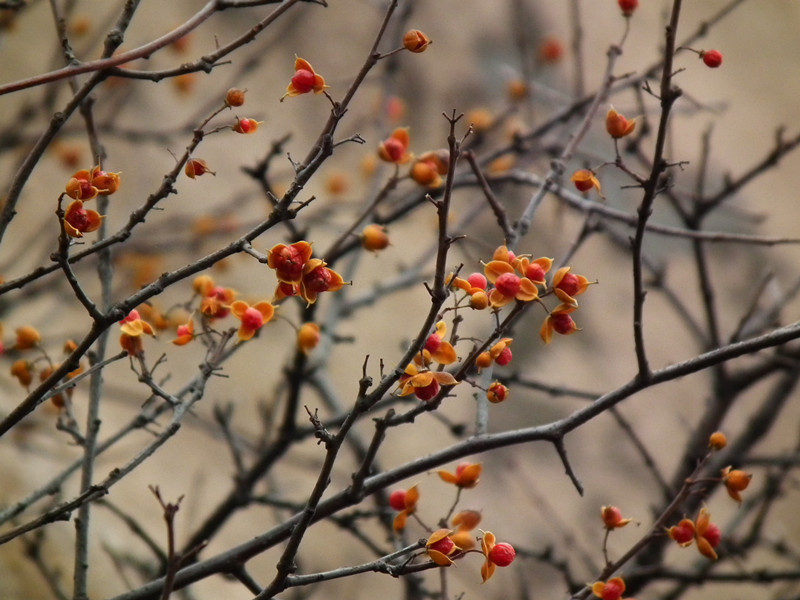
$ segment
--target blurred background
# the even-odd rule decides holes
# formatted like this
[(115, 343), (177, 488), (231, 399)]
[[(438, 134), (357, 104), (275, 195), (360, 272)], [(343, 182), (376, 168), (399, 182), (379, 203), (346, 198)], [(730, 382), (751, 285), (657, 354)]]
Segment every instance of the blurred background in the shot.
[[(111, 198), (106, 225), (113, 232), (156, 190), (201, 121), (220, 104), (228, 87), (247, 88), (246, 105), (217, 116), (212, 124), (231, 125), (235, 116), (264, 121), (254, 135), (209, 134), (196, 155), (205, 160), (217, 176), (178, 180), (174, 190), (115, 257), (114, 300), (233, 240), (270, 212), (263, 188), (247, 172), (272, 152), (268, 184), (280, 196), (295, 176), (291, 165), (307, 156), (331, 109), (322, 95), (282, 99), (297, 55), (325, 76), (331, 98), (340, 99), (366, 59), (387, 6), (386, 1), (342, 0), (325, 7), (303, 2), (209, 73), (197, 72), (159, 82), (111, 77), (93, 93), (95, 122), (106, 153), (104, 169), (122, 172), (122, 189)], [(399, 48), (404, 30), (418, 27), (434, 41), (424, 54), (401, 53), (381, 61), (359, 90), (336, 135), (366, 140), (341, 144), (297, 199), (317, 198), (295, 223), (319, 252), (329, 247), (372, 199), (393, 170), (375, 161), (375, 148), (395, 127), (408, 126), (414, 154), (446, 147), (448, 126), (441, 113), (464, 113), (483, 138), (475, 151), (484, 158), (601, 85), (609, 47), (622, 41), (627, 26), (615, 1), (467, 0), (401, 1), (379, 51)], [(618, 419), (605, 414), (566, 437), (567, 452), (586, 493), (578, 495), (552, 446), (541, 443), (512, 447), (471, 458), (484, 464), (481, 484), (461, 496), (461, 506), (483, 511), (482, 527), (517, 546), (520, 560), (479, 589), (480, 556), (466, 556), (451, 573), (450, 594), (494, 598), (561, 598), (568, 595), (564, 579), (552, 565), (567, 560), (575, 581), (591, 581), (603, 564), (600, 505), (614, 503), (637, 522), (611, 535), (611, 556), (622, 554), (650, 525), (659, 492)], [(697, 192), (705, 133), (710, 149), (703, 184), (710, 194), (767, 158), (782, 127), (787, 140), (797, 135), (800, 3), (794, 2), (685, 2), (678, 40), (710, 24), (692, 48), (721, 50), (724, 65), (711, 71), (688, 49), (676, 54), (677, 84), (684, 90), (670, 127), (667, 160), (685, 162), (670, 182), (681, 195)], [(269, 441), (281, 398), (282, 372), (291, 356), (301, 305), (286, 305), (261, 338), (229, 361), (177, 436), (125, 480), (93, 512), (91, 598), (111, 598), (149, 579), (148, 550), (119, 517), (121, 513), (141, 524), (155, 541), (165, 541), (160, 510), (147, 485), (158, 486), (167, 500), (185, 496), (177, 521), (178, 537), (194, 530), (232, 487), (233, 461), (213, 415), (214, 407), (233, 406), (232, 427), (247, 458)], [(583, 399), (512, 386), (512, 399), (491, 409), (490, 432), (537, 425), (561, 418), (634, 376), (630, 260), (625, 241), (633, 231), (620, 226), (616, 238), (594, 235), (568, 259), (574, 271), (599, 282), (581, 298), (580, 333), (544, 346), (537, 335), (543, 312), (532, 313), (514, 332), (514, 361), (502, 374), (584, 392)], [(341, 296), (358, 307), (342, 316), (330, 296), (320, 300), (319, 321), (337, 315), (319, 355), (345, 407), (354, 400), (366, 355), (376, 379), (380, 359), (392, 366), (417, 332), (430, 302), (421, 282), (382, 295), (375, 288), (417, 268), (420, 278), (431, 277), (436, 244), (435, 211), (424, 207), (389, 225), (390, 248), (337, 265), (353, 283)], [(21, 10), (0, 9), (0, 85), (63, 66), (52, 5), (65, 17), (69, 39), (79, 60), (96, 59), (122, 1), (31, 1)], [(72, 115), (29, 178), (0, 249), (0, 273), (7, 282), (47, 262), (57, 246), (56, 200), (73, 171), (95, 165), (78, 113)], [(734, 333), (756, 297), (767, 306), (782, 306), (774, 320), (785, 325), (800, 317), (790, 292), (798, 283), (798, 246), (720, 244), (709, 251), (723, 340)], [(619, 414), (651, 451), (658, 470), (669, 480), (711, 394), (711, 376), (700, 373), (638, 394), (619, 406)], [(82, 456), (81, 449), (55, 427), (59, 412), (47, 403), (0, 441), (0, 506), (12, 506)], [(706, 223), (708, 229), (780, 237), (798, 236), (795, 179), (800, 159), (792, 153), (730, 198)], [(79, 339), (90, 321), (56, 276), (0, 296), (4, 344), (11, 347), (16, 326), (37, 326), (57, 354), (63, 339)], [(71, 95), (69, 80), (0, 96), (0, 179), (3, 196), (30, 147)], [(459, 424), (469, 431), (476, 416), (472, 390), (463, 384), (441, 410), (389, 434), (378, 458), (387, 470), (452, 444)], [(127, 67), (155, 72), (192, 62), (244, 33), (274, 8), (267, 6), (221, 11), (177, 43)], [(653, 369), (691, 358), (704, 349), (666, 294), (654, 289), (647, 295), (645, 331)], [(453, 229), (468, 236), (451, 252), (452, 269), (477, 272), (504, 238), (488, 211), (471, 216), (482, 195), (467, 188), (453, 197)], [(658, 64), (670, 1), (644, 0), (632, 18), (614, 74), (635, 76)], [(517, 251), (564, 261), (584, 224), (582, 216), (548, 195)], [(354, 537), (324, 522), (312, 528), (300, 552), (299, 572), (310, 573), (375, 559)], [(647, 254), (700, 323), (703, 317), (690, 244), (655, 234), (648, 242)], [(125, 359), (105, 369), (101, 440), (130, 422), (149, 395)], [(311, 439), (295, 447), (263, 482), (261, 493), (292, 503), (305, 501), (324, 454)], [(0, 598), (56, 598), (31, 559), (29, 541), (19, 539), (0, 547)], [(186, 22), (204, 3), (141, 2), (120, 50), (134, 49)], [(223, 260), (209, 274), (251, 302), (273, 296), (275, 277), (248, 255)], [(291, 591), (297, 597), (403, 598), (409, 590), (400, 582), (375, 573)], [(294, 513), (290, 510), (261, 505), (235, 515), (203, 551), (203, 559), (245, 541)], [(536, 150), (493, 166), (497, 174), (512, 167), (543, 176), (577, 124), (573, 119), (534, 142)], [(173, 348), (169, 329), (147, 344), (148, 356), (168, 355), (162, 374), (176, 389), (196, 373), (203, 347)], [(754, 451), (761, 456), (797, 452), (800, 406), (794, 397)], [(47, 526), (42, 558), (70, 588), (74, 526), (67, 522)], [(765, 535), (776, 542), (799, 539), (796, 480), (772, 511)], [(421, 486), (420, 515), (431, 524), (449, 507), (453, 491), (432, 472), (401, 484)], [(688, 592), (684, 598), (797, 597), (798, 585), (778, 583), (757, 590), (716, 583)], [(606, 102), (567, 171), (615, 159), (603, 125)], [(610, 167), (599, 172), (607, 205), (633, 213), (642, 194)], [(725, 417), (724, 430), (733, 440), (767, 398), (767, 383), (748, 390)], [(98, 478), (131, 458), (153, 435), (144, 429), (128, 436), (97, 459)], [(174, 596), (192, 599), (253, 597), (240, 584), (213, 576)], [(657, 99), (627, 89), (609, 99), (619, 112), (656, 124)], [(0, 377), (0, 414), (5, 415), (24, 398), (24, 390), (8, 373), (10, 354)], [(718, 489), (706, 501), (720, 527), (737, 522), (737, 506)], [(516, 219), (535, 189), (502, 185), (501, 200)], [(154, 308), (165, 313), (193, 295), (189, 280), (154, 299)], [(460, 336), (486, 336), (493, 324), (485, 313), (466, 314)], [(247, 563), (262, 585), (272, 579), (278, 548)], [(75, 496), (77, 476), (16, 521), (22, 524), (48, 505)], [(378, 212), (384, 215), (420, 191), (404, 180)], [(331, 486), (332, 493), (347, 487), (353, 467), (352, 457), (344, 456)], [(274, 229), (253, 244), (261, 252), (290, 238), (286, 229)], [(697, 553), (670, 547), (666, 560), (677, 568), (697, 561)], [(678, 226), (670, 206), (657, 203), (653, 221)], [(89, 294), (99, 290), (90, 263), (77, 271)], [(77, 388), (72, 403), (82, 425), (86, 389)], [(667, 581), (637, 595), (640, 599), (672, 589)], [(379, 546), (392, 547), (382, 528), (373, 528)], [(368, 419), (357, 431), (368, 440), (373, 426)], [(425, 573), (425, 582), (436, 590), (436, 572)], [(303, 400), (313, 407), (321, 403), (310, 391)], [(734, 6), (724, 18), (710, 22), (726, 6)], [(745, 568), (765, 566), (757, 554)], [(408, 540), (426, 536), (409, 526)], [(649, 156), (652, 135), (639, 146)]]

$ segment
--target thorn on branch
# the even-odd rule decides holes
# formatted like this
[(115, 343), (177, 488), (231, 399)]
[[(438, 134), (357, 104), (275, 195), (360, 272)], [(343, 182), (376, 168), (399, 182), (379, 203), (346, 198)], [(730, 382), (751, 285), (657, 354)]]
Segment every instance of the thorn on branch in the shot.
[(343, 144), (351, 142), (364, 145), (367, 141), (359, 134), (357, 133), (353, 135), (340, 141), (333, 144), (333, 147), (337, 147)]
[(430, 194), (425, 194), (425, 199), (438, 209), (439, 208), (441, 207), (441, 203), (439, 200), (432, 198), (434, 197)]
[(315, 409), (313, 413), (312, 413), (307, 405), (303, 405), (309, 417), (309, 419), (315, 431), (315, 436), (318, 440), (318, 444), (325, 442), (326, 447), (332, 442), (334, 441), (334, 437), (329, 433), (318, 417), (318, 409)]

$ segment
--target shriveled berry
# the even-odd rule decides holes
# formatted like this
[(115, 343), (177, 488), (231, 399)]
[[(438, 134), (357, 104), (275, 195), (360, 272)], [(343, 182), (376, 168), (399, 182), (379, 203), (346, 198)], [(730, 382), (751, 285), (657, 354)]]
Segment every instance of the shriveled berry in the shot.
[(233, 107), (238, 107), (243, 105), (245, 101), (245, 96), (246, 90), (242, 90), (237, 88), (231, 88), (226, 92), (225, 101), (226, 105)]
[(304, 282), (306, 289), (315, 292), (322, 292), (326, 291), (330, 288), (332, 277), (330, 270), (326, 267), (322, 266), (315, 269), (304, 278)]

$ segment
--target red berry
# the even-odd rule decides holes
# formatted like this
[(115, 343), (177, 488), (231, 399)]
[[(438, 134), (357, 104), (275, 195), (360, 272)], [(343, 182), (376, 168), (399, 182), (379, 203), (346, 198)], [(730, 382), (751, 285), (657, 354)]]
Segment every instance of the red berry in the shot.
[(489, 552), (489, 560), (496, 565), (500, 567), (504, 567), (510, 565), (513, 561), (515, 557), (515, 550), (509, 543), (497, 543)]
[(580, 283), (578, 277), (571, 273), (566, 273), (557, 286), (557, 288), (562, 290), (570, 296), (575, 295), (578, 291), (580, 287)]
[(619, 600), (624, 590), (622, 586), (622, 580), (618, 578), (613, 578), (604, 584), (602, 592), (601, 600)]
[(427, 401), (432, 399), (438, 394), (439, 390), (439, 383), (434, 379), (431, 383), (423, 387), (419, 387), (415, 388), (414, 392), (417, 397), (418, 398), (423, 401)]
[(389, 157), (391, 162), (400, 162), (405, 154), (406, 149), (401, 140), (391, 137), (383, 142), (383, 147)]
[(273, 256), (275, 267), (280, 276), (280, 280), (284, 280), (293, 282), (301, 279), (302, 272), (305, 262), (301, 252), (298, 248), (291, 246), (284, 246), (277, 252)]
[(315, 292), (323, 292), (329, 289), (332, 278), (331, 271), (327, 267), (321, 266), (313, 270), (304, 277), (304, 281), (306, 289)]
[(691, 522), (687, 520), (683, 520), (677, 525), (670, 528), (669, 531), (669, 536), (676, 542), (681, 545), (689, 544), (694, 538), (694, 529)]
[(401, 489), (392, 491), (390, 495), (388, 501), (391, 508), (398, 511), (402, 511), (406, 508), (405, 505), (406, 491)]
[(545, 277), (545, 273), (543, 268), (539, 264), (531, 263), (526, 270), (525, 276), (532, 281), (537, 282), (544, 281)]
[(702, 536), (709, 542), (712, 547), (717, 547), (721, 540), (721, 532), (718, 526), (710, 522)]
[(509, 364), (512, 358), (512, 352), (509, 347), (505, 347), (499, 354), (496, 358), (495, 361), (498, 365), (503, 366)]
[(604, 523), (607, 527), (614, 527), (614, 525), (622, 520), (622, 516), (621, 512), (618, 507), (612, 506), (605, 506), (602, 511), (601, 516)]
[(624, 16), (630, 16), (638, 6), (638, 0), (618, 0), (619, 6)]
[(439, 349), (442, 343), (442, 339), (436, 334), (430, 334), (428, 337), (424, 346), (424, 349), (433, 354)]
[(449, 537), (446, 536), (427, 546), (431, 550), (437, 551), (447, 556), (451, 553), (455, 545), (455, 544)]
[(487, 285), (486, 277), (482, 274), (477, 272), (471, 274), (467, 279), (468, 283), (473, 287), (478, 288), (485, 290)]
[(520, 289), (520, 280), (518, 276), (513, 273), (503, 273), (495, 280), (495, 287), (499, 293), (506, 297), (515, 297)]
[(298, 288), (296, 284), (280, 282), (278, 287), (280, 291), (283, 295), (288, 297), (298, 295)]
[(715, 50), (711, 50), (707, 51), (703, 51), (700, 55), (705, 65), (711, 68), (718, 68), (722, 63), (722, 55), (719, 51)]
[(563, 57), (564, 51), (563, 45), (559, 39), (552, 37), (546, 37), (540, 44), (537, 51), (539, 60), (545, 63), (554, 63), (559, 61)]
[(294, 87), (298, 92), (303, 93), (309, 92), (314, 88), (315, 80), (315, 75), (313, 72), (306, 69), (298, 69), (295, 73), (291, 80)]
[(77, 230), (81, 232), (86, 231), (89, 225), (89, 220), (87, 210), (83, 208), (77, 208), (66, 215), (65, 220)]
[(561, 313), (553, 315), (552, 321), (553, 329), (558, 333), (564, 335), (568, 334), (575, 329), (574, 321), (572, 319), (569, 314)]
[(261, 328), (264, 322), (264, 317), (260, 311), (252, 307), (248, 307), (243, 314), (241, 319), (243, 327), (249, 330), (257, 330)]

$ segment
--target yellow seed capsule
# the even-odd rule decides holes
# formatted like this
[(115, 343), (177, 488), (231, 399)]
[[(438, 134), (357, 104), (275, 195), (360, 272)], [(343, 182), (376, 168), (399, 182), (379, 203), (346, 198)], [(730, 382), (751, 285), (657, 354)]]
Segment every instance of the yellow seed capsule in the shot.
[(297, 346), (303, 353), (308, 354), (311, 350), (317, 346), (320, 340), (320, 327), (315, 323), (309, 322), (304, 324), (298, 329), (297, 342)]
[(726, 435), (718, 430), (710, 435), (708, 444), (710, 449), (715, 450), (720, 450), (724, 448), (727, 443)]
[(478, 291), (471, 295), (470, 300), (470, 307), (476, 310), (481, 310), (485, 309), (489, 306), (489, 302), (488, 295), (483, 291)]
[(475, 361), (475, 365), (480, 369), (489, 367), (491, 365), (492, 361), (491, 355), (487, 352), (483, 352), (479, 354)]
[(10, 370), (10, 374), (18, 379), (21, 385), (25, 387), (29, 386), (33, 379), (33, 377), (30, 371), (30, 363), (24, 359), (20, 359), (13, 363)]
[(33, 326), (23, 326), (16, 330), (17, 339), (16, 340), (16, 349), (21, 350), (29, 349), (37, 345), (41, 338), (39, 333)]
[(606, 129), (610, 136), (616, 139), (622, 138), (633, 132), (636, 124), (635, 119), (629, 120), (612, 108), (608, 112), (606, 118)]
[(369, 224), (362, 230), (361, 241), (362, 245), (366, 250), (373, 251), (377, 251), (385, 249), (389, 245), (390, 241), (383, 226), (376, 224)]
[(443, 181), (436, 168), (435, 164), (432, 161), (416, 160), (410, 170), (409, 175), (417, 184), (432, 188), (439, 187)]

